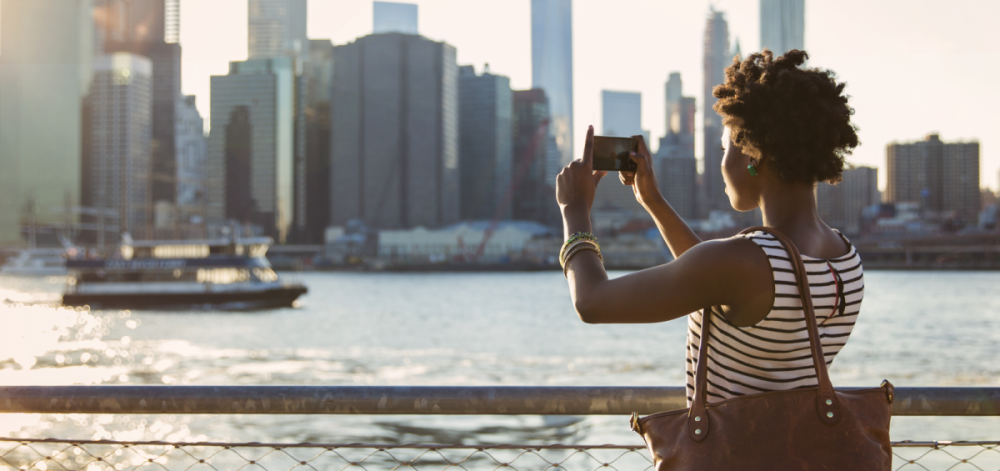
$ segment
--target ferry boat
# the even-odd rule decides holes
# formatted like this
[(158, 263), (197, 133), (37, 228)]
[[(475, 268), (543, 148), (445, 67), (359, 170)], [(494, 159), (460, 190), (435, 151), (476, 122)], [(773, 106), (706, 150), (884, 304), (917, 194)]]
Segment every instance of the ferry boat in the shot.
[(63, 305), (135, 309), (139, 308), (204, 306), (241, 308), (284, 307), (291, 306), (298, 297), (307, 292), (306, 286), (296, 283), (287, 283), (279, 280), (265, 256), (272, 239), (263, 237), (184, 241), (133, 241), (126, 237), (118, 253), (113, 257), (97, 259), (68, 259), (65, 266), (69, 271), (67, 287), (62, 299)]
[(6, 261), (0, 268), (0, 274), (18, 276), (63, 276), (67, 274), (67, 270), (65, 266), (66, 249), (58, 248), (33, 248), (23, 250)]

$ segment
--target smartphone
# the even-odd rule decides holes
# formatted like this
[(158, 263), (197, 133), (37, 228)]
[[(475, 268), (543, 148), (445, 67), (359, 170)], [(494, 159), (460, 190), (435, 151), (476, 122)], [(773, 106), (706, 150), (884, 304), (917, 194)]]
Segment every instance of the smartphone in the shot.
[(637, 169), (637, 164), (630, 159), (630, 152), (638, 152), (638, 138), (626, 137), (616, 137), (594, 136), (593, 155), (592, 166), (593, 170), (620, 171), (628, 171), (635, 172)]

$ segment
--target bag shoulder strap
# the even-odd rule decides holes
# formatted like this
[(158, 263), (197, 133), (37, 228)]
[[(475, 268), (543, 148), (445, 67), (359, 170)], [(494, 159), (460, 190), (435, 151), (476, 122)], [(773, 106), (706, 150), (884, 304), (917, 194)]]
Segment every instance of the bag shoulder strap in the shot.
[[(783, 234), (771, 228), (756, 226), (744, 230), (739, 234), (746, 234), (759, 231), (769, 233), (779, 241), (788, 253), (791, 261), (806, 321), (811, 353), (818, 380), (818, 387), (816, 403), (820, 420), (829, 425), (837, 424), (842, 416), (838, 399), (835, 394), (830, 380), (819, 334), (807, 275), (800, 253), (792, 241)], [(712, 306), (703, 311), (702, 328), (695, 379), (695, 392), (688, 419), (689, 436), (696, 441), (701, 441), (709, 434), (709, 418), (706, 410), (707, 394), (707, 377), (708, 343), (711, 322)]]

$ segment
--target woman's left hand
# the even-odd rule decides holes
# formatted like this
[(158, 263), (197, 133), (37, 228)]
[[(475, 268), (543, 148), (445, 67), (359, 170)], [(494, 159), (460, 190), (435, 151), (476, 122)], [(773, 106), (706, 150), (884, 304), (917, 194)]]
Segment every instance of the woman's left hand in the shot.
[(639, 141), (637, 152), (632, 152), (630, 155), (631, 160), (636, 164), (637, 168), (636, 172), (621, 171), (619, 177), (624, 185), (631, 186), (637, 201), (645, 208), (649, 209), (650, 205), (663, 200), (657, 184), (650, 153), (642, 135), (631, 136)]
[(608, 173), (604, 171), (594, 171), (592, 167), (594, 126), (589, 126), (582, 158), (571, 162), (557, 175), (556, 188), (557, 201), (562, 209), (578, 207), (589, 211), (593, 203), (598, 182)]

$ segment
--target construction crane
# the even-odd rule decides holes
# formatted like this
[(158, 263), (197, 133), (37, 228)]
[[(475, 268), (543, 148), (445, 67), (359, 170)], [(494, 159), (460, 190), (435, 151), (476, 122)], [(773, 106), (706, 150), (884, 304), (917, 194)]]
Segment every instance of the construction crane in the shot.
[[(465, 256), (466, 261), (473, 262), (479, 259), (483, 254), (486, 246), (493, 235), (503, 215), (510, 205), (515, 190), (527, 174), (537, 155), (537, 148), (547, 135), (548, 131), (549, 120), (545, 119), (539, 125), (524, 153), (519, 157), (514, 174), (503, 196), (497, 204), (494, 215), (479, 244), (472, 256)], [(459, 236), (459, 247), (464, 251), (464, 243)]]

